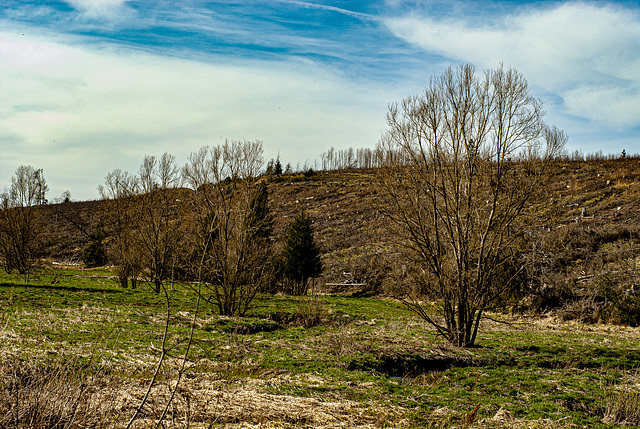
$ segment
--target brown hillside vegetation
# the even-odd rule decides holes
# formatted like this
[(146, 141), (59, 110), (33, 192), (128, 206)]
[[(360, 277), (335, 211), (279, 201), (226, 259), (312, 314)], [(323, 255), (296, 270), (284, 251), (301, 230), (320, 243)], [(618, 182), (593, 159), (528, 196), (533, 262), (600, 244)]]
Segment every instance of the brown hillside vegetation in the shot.
[[(624, 276), (638, 268), (640, 249), (640, 158), (621, 158), (612, 160), (568, 161), (555, 161), (551, 185), (542, 198), (530, 206), (527, 212), (534, 217), (537, 227), (532, 232), (545, 247), (541, 268), (543, 281), (535, 292), (539, 299), (527, 304), (545, 308), (568, 300), (580, 305), (594, 305), (583, 300), (589, 297), (579, 295), (595, 282), (625, 283), (627, 288), (633, 286), (634, 280)], [(307, 210), (314, 222), (315, 234), (323, 253), (324, 272), (317, 284), (326, 291), (343, 292), (361, 290), (364, 284), (373, 291), (385, 282), (390, 272), (402, 269), (402, 262), (394, 259), (393, 238), (386, 227), (386, 220), (377, 194), (374, 170), (338, 170), (318, 173), (308, 178), (303, 175), (283, 176), (269, 184), (270, 204), (274, 215), (276, 242), (281, 243), (287, 225), (301, 208)], [(51, 204), (46, 231), (46, 258), (60, 263), (78, 263), (100, 218), (98, 201)], [(608, 272), (608, 280), (602, 277)]]

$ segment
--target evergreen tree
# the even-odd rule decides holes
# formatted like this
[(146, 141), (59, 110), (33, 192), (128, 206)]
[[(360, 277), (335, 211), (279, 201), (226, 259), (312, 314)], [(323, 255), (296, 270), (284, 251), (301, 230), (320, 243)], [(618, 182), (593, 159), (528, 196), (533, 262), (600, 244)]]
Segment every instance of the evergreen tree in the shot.
[(87, 268), (92, 268), (104, 266), (107, 262), (107, 258), (105, 248), (103, 241), (105, 237), (100, 224), (97, 226), (97, 231), (89, 235), (91, 241), (83, 253), (82, 258), (83, 262)]
[(268, 161), (265, 172), (265, 175), (268, 177), (272, 176), (274, 173), (274, 160), (272, 159), (269, 161)]
[(288, 283), (288, 292), (294, 295), (305, 295), (307, 291), (309, 280), (319, 276), (322, 271), (322, 264), (320, 258), (320, 250), (314, 240), (312, 223), (310, 218), (303, 209), (295, 218), (288, 228), (286, 239), (283, 251), (284, 269), (284, 273)]
[(280, 161), (279, 154), (275, 162), (274, 169), (274, 174), (278, 176), (283, 174), (283, 172), (282, 165)]

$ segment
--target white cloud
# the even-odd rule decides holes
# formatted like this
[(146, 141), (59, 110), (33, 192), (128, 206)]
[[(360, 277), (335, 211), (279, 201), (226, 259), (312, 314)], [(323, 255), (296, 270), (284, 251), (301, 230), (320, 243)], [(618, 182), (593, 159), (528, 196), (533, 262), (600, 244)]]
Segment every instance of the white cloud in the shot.
[(116, 9), (120, 7), (125, 4), (127, 0), (65, 0), (66, 3), (75, 8), (85, 11), (89, 11), (93, 10), (97, 11), (101, 10)]
[[(569, 111), (582, 117), (611, 124), (614, 126), (623, 126), (627, 124), (633, 124), (638, 122), (640, 117), (640, 93), (637, 91), (630, 91), (624, 88), (600, 87), (584, 87), (564, 92), (563, 96)], [(594, 106), (615, 106), (615, 109), (594, 109)]]
[(356, 12), (346, 9), (338, 7), (309, 2), (310, 1), (292, 0), (279, 0), (280, 2), (294, 4), (303, 7), (314, 9), (322, 9), (322, 10), (334, 12), (346, 15), (356, 19), (367, 20), (371, 20), (375, 18), (372, 15)]
[(356, 85), (310, 62), (294, 61), (279, 63), (244, 62), (212, 64), (157, 56), (124, 50), (93, 50), (63, 42), (15, 33), (0, 33), (0, 142), (4, 148), (0, 163), (0, 181), (6, 182), (18, 165), (31, 164), (44, 169), (54, 195), (68, 188), (77, 199), (96, 196), (95, 187), (102, 182), (105, 174), (116, 167), (136, 171), (144, 154), (159, 154), (167, 150), (183, 161), (189, 153), (206, 144), (218, 144), (227, 139), (264, 139), (267, 157), (275, 156), (279, 149), (284, 162), (312, 161), (330, 147), (367, 146), (375, 144), (383, 128), (387, 100), (394, 99), (390, 94), (374, 94), (376, 89)]
[(437, 53), (457, 61), (474, 63), (482, 68), (494, 67), (501, 62), (522, 72), (532, 85), (543, 90), (559, 94), (566, 104), (569, 113), (602, 122), (615, 121), (617, 125), (632, 126), (640, 124), (640, 40), (640, 18), (636, 11), (588, 3), (571, 2), (553, 8), (531, 9), (496, 20), (494, 24), (477, 26), (472, 22), (455, 19), (408, 16), (386, 20), (387, 26), (397, 36), (428, 51)]
[(87, 18), (112, 21), (120, 21), (126, 19), (131, 18), (132, 14), (132, 10), (126, 7), (127, 0), (63, 0), (68, 4), (75, 9), (81, 12)]

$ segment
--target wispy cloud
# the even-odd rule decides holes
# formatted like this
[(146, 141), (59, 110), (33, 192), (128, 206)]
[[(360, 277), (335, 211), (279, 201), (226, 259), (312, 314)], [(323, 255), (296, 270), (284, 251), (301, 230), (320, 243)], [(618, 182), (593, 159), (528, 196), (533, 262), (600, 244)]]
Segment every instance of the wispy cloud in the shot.
[(293, 0), (278, 0), (279, 2), (284, 3), (291, 4), (308, 8), (321, 9), (327, 11), (335, 12), (349, 16), (358, 19), (368, 21), (377, 21), (377, 16), (369, 14), (354, 11), (338, 7), (305, 1)]
[(546, 104), (549, 122), (565, 128), (571, 136), (570, 149), (639, 152), (640, 148), (640, 9), (636, 2), (594, 3), (548, 1), (438, 0), (378, 0), (374, 2), (309, 0), (186, 0), (182, 1), (68, 0), (5, 0), (0, 8), (0, 179), (1, 189), (19, 164), (32, 164), (43, 169), (54, 193), (69, 188), (77, 198), (92, 198), (105, 173), (114, 168), (135, 170), (144, 154), (160, 154), (167, 149), (181, 159), (204, 144), (216, 144), (228, 139), (264, 139), (267, 156), (282, 155), (284, 162), (311, 161), (330, 147), (373, 146), (384, 128), (387, 103), (422, 91), (432, 73), (439, 73), (447, 66), (471, 61), (481, 68), (494, 68), (500, 61), (521, 71)]
[(44, 167), (52, 187), (64, 188), (63, 183), (86, 182), (81, 186), (76, 184), (73, 191), (90, 198), (106, 172), (114, 168), (135, 170), (144, 153), (158, 154), (166, 150), (183, 159), (204, 144), (219, 144), (226, 138), (264, 139), (268, 156), (274, 156), (279, 150), (284, 160), (311, 162), (331, 146), (374, 145), (384, 124), (383, 119), (387, 97), (379, 97), (374, 88), (360, 87), (313, 63), (301, 60), (273, 63), (254, 61), (207, 63), (118, 49), (91, 50), (69, 43), (0, 32), (0, 82), (12, 82), (11, 87), (3, 87), (2, 91), (11, 102), (0, 104), (0, 140), (6, 153), (0, 162), (0, 170), (6, 179), (17, 165), (28, 163)]
[(551, 7), (527, 8), (520, 12), (504, 16), (488, 24), (485, 20), (477, 23), (470, 18), (462, 20), (454, 17), (436, 17), (410, 15), (388, 19), (386, 23), (392, 32), (408, 42), (424, 49), (458, 61), (471, 62), (481, 67), (494, 67), (501, 62), (522, 72), (535, 87), (560, 95), (566, 106), (568, 114), (587, 118), (603, 123), (613, 123), (624, 126), (640, 126), (640, 17), (636, 10), (592, 3), (564, 3)]
[(91, 18), (105, 19), (112, 20), (121, 18), (123, 14), (129, 14), (130, 10), (125, 7), (125, 3), (129, 0), (63, 0), (72, 7), (80, 11), (88, 17)]

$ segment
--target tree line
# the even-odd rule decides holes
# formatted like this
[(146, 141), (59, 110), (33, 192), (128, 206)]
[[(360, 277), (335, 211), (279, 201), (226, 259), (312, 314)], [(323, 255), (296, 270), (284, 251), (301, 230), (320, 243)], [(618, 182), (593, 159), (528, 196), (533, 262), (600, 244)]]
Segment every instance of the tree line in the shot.
[[(299, 212), (288, 229), (284, 243), (276, 243), (273, 234), (273, 218), (270, 208), (266, 181), (261, 177), (263, 162), (262, 141), (227, 141), (223, 145), (203, 148), (189, 156), (187, 163), (181, 167), (177, 166), (174, 156), (166, 153), (159, 157), (145, 156), (136, 175), (117, 169), (107, 174), (99, 190), (101, 196), (100, 219), (83, 259), (87, 266), (113, 264), (121, 287), (137, 287), (139, 279), (148, 282), (156, 292), (178, 280), (197, 284), (203, 299), (224, 315), (243, 316), (249, 309), (257, 293), (278, 291), (299, 295), (305, 295), (313, 279), (321, 274), (320, 250), (314, 241), (312, 219), (303, 211)], [(43, 211), (37, 207), (46, 204), (45, 195), (47, 188), (42, 171), (20, 166), (13, 177), (10, 189), (3, 194), (0, 215), (0, 254), (7, 272), (16, 271), (27, 276), (37, 256), (38, 236), (43, 227)]]

